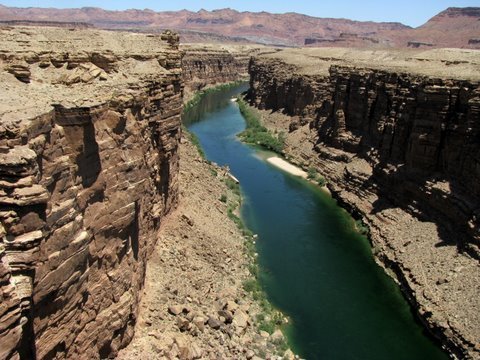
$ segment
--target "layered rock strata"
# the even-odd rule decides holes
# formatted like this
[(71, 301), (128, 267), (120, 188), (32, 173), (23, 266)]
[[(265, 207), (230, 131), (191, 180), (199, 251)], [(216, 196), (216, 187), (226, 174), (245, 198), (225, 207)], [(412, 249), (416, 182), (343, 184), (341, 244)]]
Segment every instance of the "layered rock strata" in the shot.
[(235, 58), (233, 54), (225, 50), (209, 48), (201, 48), (189, 47), (184, 49), (185, 54), (182, 60), (182, 64), (184, 71), (183, 75), (185, 83), (194, 91), (200, 90), (208, 85), (235, 81), (242, 77), (246, 78), (248, 69), (248, 58), (244, 59), (240, 61)]
[[(478, 53), (443, 51), (392, 53), (330, 49), (326, 51), (295, 50), (254, 58), (250, 64), (251, 88), (249, 96), (252, 104), (269, 112), (263, 112), (265, 125), (288, 132), (286, 153), (296, 162), (305, 167), (314, 166), (328, 179), (330, 189), (343, 205), (370, 226), (373, 247), (378, 259), (395, 273), (406, 295), (430, 330), (448, 350), (459, 357), (479, 358), (480, 352), (479, 283), (480, 205), (480, 86)], [(288, 116), (270, 113), (280, 110)]]
[(240, 45), (188, 44), (181, 47), (183, 52), (182, 65), (184, 83), (187, 98), (196, 91), (201, 90), (209, 86), (243, 80), (248, 80), (248, 66), (251, 56), (258, 53), (272, 51), (271, 49), (259, 46), (245, 45)]
[(91, 30), (69, 30), (50, 28), (17, 27), (0, 29), (0, 78), (3, 86), (0, 120), (0, 358), (5, 359), (90, 359), (111, 357), (132, 338), (147, 259), (157, 239), (162, 219), (177, 203), (178, 146), (183, 87), (178, 37), (169, 33), (156, 36)]

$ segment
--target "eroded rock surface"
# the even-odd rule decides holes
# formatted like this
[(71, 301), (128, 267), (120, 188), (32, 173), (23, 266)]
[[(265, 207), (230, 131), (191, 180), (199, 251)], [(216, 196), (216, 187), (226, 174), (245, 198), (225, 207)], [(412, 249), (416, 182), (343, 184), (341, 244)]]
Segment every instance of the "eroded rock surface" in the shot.
[(250, 101), (259, 108), (269, 110), (262, 112), (266, 126), (288, 132), (286, 153), (297, 163), (305, 167), (315, 166), (327, 179), (330, 189), (343, 205), (369, 225), (374, 251), (383, 264), (394, 270), (407, 296), (433, 334), (440, 338), (448, 349), (460, 357), (478, 358), (480, 354), (479, 299), (480, 191), (478, 180), (480, 176), (480, 54), (476, 52), (435, 51), (423, 52), (376, 52), (330, 49), (325, 51), (317, 50), (291, 50), (254, 58), (250, 65), (251, 82)]
[(240, 59), (236, 58), (232, 53), (225, 49), (220, 49), (217, 47), (183, 46), (182, 49), (185, 53), (182, 61), (183, 75), (185, 83), (190, 87), (192, 91), (200, 90), (206, 86), (212, 84), (229, 82), (234, 81), (242, 77), (247, 78), (248, 74), (248, 63), (249, 59), (246, 55)]
[(187, 100), (192, 96), (194, 92), (212, 86), (220, 84), (243, 80), (248, 81), (248, 67), (249, 61), (252, 55), (260, 53), (274, 51), (271, 48), (251, 45), (227, 45), (197, 44), (186, 44), (181, 47), (183, 53), (182, 64), (183, 76), (185, 87), (185, 96)]
[(0, 29), (0, 79), (3, 88), (0, 109), (0, 344), (0, 358), (45, 359), (75, 358), (80, 359), (104, 358), (113, 355), (132, 338), (145, 271), (146, 259), (155, 244), (163, 217), (177, 205), (178, 147), (183, 88), (178, 37), (170, 33), (156, 36), (91, 30), (17, 27)]

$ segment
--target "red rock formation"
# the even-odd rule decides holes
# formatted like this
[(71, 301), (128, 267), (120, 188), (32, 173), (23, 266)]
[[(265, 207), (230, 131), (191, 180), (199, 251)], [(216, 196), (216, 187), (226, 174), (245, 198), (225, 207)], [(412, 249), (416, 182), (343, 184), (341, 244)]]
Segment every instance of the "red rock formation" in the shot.
[[(147, 259), (157, 239), (162, 219), (177, 203), (178, 146), (183, 87), (177, 36), (169, 34), (153, 37), (83, 30), (77, 32), (48, 28), (20, 28), (0, 34), (2, 48), (10, 48), (10, 53), (1, 53), (0, 74), (6, 89), (0, 115), (0, 284), (1, 288), (0, 325), (0, 358), (47, 359), (69, 358), (84, 359), (105, 358), (114, 354), (132, 338)], [(61, 80), (84, 66), (99, 69), (94, 63), (104, 69), (104, 78), (99, 74), (81, 78), (68, 86)], [(31, 73), (30, 83), (25, 84), (6, 71), (9, 64), (24, 60)], [(28, 41), (19, 45), (20, 31), (28, 32)], [(58, 45), (61, 40), (70, 53), (64, 55)], [(15, 46), (24, 46), (29, 51), (18, 51)]]
[(467, 7), (465, 8), (448, 8), (432, 18), (420, 27), (394, 35), (397, 46), (403, 47), (409, 43), (414, 44), (419, 44), (425, 46), (434, 47), (472, 48), (475, 49), (480, 49), (480, 44), (468, 41), (476, 37), (480, 32), (480, 8), (476, 7)]
[(57, 27), (68, 28), (83, 29), (92, 28), (95, 27), (91, 24), (83, 22), (67, 22), (49, 21), (45, 21), (37, 20), (39, 21), (25, 20), (0, 20), (0, 25), (13, 26), (44, 26)]
[(380, 23), (355, 21), (344, 19), (319, 18), (295, 13), (273, 14), (266, 12), (240, 12), (230, 9), (192, 12), (188, 10), (164, 12), (155, 12), (151, 10), (141, 10), (109, 11), (98, 8), (64, 9), (22, 8), (11, 8), (0, 6), (0, 20), (35, 20), (56, 19), (56, 21), (90, 23), (100, 28), (119, 29), (138, 29), (152, 31), (169, 28), (181, 31), (183, 40), (202, 42), (234, 42), (245, 41), (271, 45), (292, 46), (308, 45), (313, 46), (372, 47), (382, 48), (389, 47), (407, 47), (409, 42), (430, 44), (434, 47), (449, 47), (478, 48), (478, 44), (468, 41), (477, 38), (480, 30), (478, 8), (450, 8), (442, 12), (420, 27), (414, 29), (399, 23)]

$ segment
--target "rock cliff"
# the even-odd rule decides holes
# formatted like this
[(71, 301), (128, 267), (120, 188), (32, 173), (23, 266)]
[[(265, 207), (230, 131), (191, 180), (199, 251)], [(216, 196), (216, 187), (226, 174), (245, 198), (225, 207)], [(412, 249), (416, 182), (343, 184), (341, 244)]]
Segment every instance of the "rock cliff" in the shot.
[(191, 93), (212, 85), (231, 82), (248, 79), (248, 63), (252, 55), (261, 51), (269, 51), (268, 48), (264, 48), (259, 46), (245, 45), (200, 45), (188, 44), (181, 47), (183, 53), (182, 64), (183, 76), (187, 98)]
[(111, 357), (132, 338), (147, 259), (157, 239), (162, 219), (177, 203), (178, 146), (183, 87), (178, 36), (168, 33), (156, 36), (91, 30), (20, 27), (0, 29), (0, 78), (3, 86), (0, 113), (0, 351), (0, 359), (90, 359)]
[[(287, 154), (304, 167), (314, 166), (328, 179), (330, 190), (346, 208), (369, 225), (374, 252), (382, 263), (394, 271), (406, 295), (430, 330), (453, 353), (460, 357), (476, 358), (480, 355), (479, 300), (480, 190), (480, 84), (478, 76), (479, 65), (475, 52), (471, 56), (445, 51), (395, 53), (334, 50), (324, 51), (295, 50), (255, 58), (250, 62), (251, 87), (249, 95), (252, 104), (261, 109), (281, 111), (289, 116), (264, 113), (265, 125), (289, 132)], [(462, 58), (463, 63), (454, 60), (455, 56)]]
[(182, 60), (183, 76), (185, 82), (192, 91), (200, 90), (208, 85), (235, 81), (242, 77), (247, 78), (248, 74), (248, 57), (243, 57), (239, 59), (230, 52), (226, 50), (216, 48), (188, 46), (190, 47), (183, 47), (184, 55)]

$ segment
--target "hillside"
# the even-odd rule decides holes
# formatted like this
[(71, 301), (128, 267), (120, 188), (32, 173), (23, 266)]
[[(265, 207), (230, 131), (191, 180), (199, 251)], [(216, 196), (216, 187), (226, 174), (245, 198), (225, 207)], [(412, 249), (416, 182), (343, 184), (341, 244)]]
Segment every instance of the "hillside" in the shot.
[(295, 13), (275, 14), (264, 12), (240, 12), (230, 9), (225, 9), (210, 11), (202, 10), (195, 12), (186, 10), (163, 12), (157, 12), (147, 9), (141, 10), (109, 11), (98, 8), (88, 7), (77, 9), (29, 8), (5, 7), (0, 5), (0, 21), (22, 20), (39, 21), (49, 21), (53, 18), (57, 21), (90, 23), (99, 28), (148, 31), (158, 31), (168, 28), (180, 32), (183, 42), (204, 42), (210, 40), (214, 42), (253, 42), (271, 45), (292, 46), (390, 47), (447, 47), (480, 48), (479, 34), (480, 30), (480, 8), (450, 8), (435, 16), (425, 24), (415, 29), (399, 23), (391, 22), (383, 23), (355, 21), (346, 19), (320, 18)]

